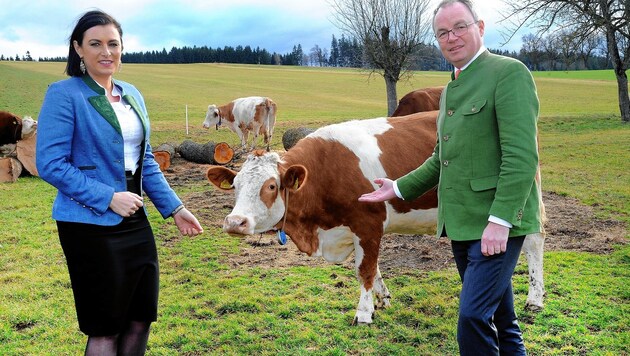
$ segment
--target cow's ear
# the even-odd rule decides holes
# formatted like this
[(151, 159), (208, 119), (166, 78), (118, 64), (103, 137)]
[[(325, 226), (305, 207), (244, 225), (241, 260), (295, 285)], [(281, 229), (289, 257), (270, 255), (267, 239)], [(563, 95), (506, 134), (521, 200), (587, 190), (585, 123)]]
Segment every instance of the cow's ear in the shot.
[(290, 190), (288, 191), (294, 192), (298, 191), (303, 187), (307, 180), (308, 174), (306, 167), (299, 165), (293, 165), (288, 168), (282, 177), (282, 186)]
[(233, 189), (233, 183), (237, 172), (231, 170), (227, 168), (220, 166), (211, 166), (207, 172), (207, 177), (209, 181), (217, 187), (224, 190), (229, 190)]

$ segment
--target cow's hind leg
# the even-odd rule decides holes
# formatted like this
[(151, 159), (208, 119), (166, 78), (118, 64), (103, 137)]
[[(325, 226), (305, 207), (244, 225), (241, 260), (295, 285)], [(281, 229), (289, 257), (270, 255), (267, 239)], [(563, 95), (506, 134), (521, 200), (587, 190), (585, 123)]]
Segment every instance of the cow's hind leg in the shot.
[(529, 273), (529, 290), (525, 308), (536, 311), (543, 309), (543, 298), (545, 293), (543, 275), (543, 264), (544, 236), (539, 233), (535, 234), (531, 234), (526, 236), (523, 246), (523, 252), (525, 255), (527, 260)]
[(379, 309), (387, 308), (391, 306), (391, 300), (390, 302), (391, 297), (388, 288), (387, 288), (381, 275), (379, 267), (377, 263), (376, 272), (376, 276), (374, 282), (374, 293), (376, 297), (376, 308)]

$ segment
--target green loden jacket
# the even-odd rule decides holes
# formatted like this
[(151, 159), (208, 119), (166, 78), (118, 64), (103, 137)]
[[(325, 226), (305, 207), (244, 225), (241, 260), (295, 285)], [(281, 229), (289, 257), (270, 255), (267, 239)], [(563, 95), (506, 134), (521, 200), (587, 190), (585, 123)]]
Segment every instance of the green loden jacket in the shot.
[(460, 241), (480, 239), (491, 214), (509, 222), (513, 225), (508, 236), (520, 236), (541, 231), (541, 202), (538, 184), (535, 179), (538, 167), (537, 123), (539, 104), (534, 81), (528, 69), (520, 62), (511, 58), (492, 54), (486, 50), (463, 71), (456, 80), (452, 80), (443, 91), (437, 123), (437, 144), (432, 155), (418, 168), (397, 180), (398, 189), (405, 200), (415, 199), (431, 188), (438, 186), (438, 217), (437, 236), (441, 236), (445, 226), (450, 239)]

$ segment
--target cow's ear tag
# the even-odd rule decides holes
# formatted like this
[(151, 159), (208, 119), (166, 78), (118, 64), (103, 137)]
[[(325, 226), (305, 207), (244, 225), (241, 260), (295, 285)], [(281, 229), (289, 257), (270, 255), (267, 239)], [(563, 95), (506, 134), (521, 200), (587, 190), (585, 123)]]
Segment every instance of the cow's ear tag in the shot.
[(279, 244), (281, 245), (285, 245), (287, 241), (286, 234), (284, 231), (285, 230), (278, 230), (277, 232), (277, 236)]
[(297, 190), (299, 187), (299, 179), (297, 179), (296, 178), (295, 183), (293, 187), (294, 190)]
[(228, 180), (223, 180), (220, 185), (220, 188), (225, 189), (231, 189), (232, 187), (232, 186), (229, 182)]

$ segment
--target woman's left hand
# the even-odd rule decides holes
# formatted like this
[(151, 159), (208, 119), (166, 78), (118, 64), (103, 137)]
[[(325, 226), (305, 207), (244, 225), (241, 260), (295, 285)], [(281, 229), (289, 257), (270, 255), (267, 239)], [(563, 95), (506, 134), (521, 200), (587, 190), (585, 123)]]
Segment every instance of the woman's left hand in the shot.
[(198, 221), (194, 215), (190, 211), (185, 208), (183, 208), (174, 215), (173, 214), (173, 218), (181, 234), (187, 236), (195, 236), (199, 234), (203, 233), (203, 229)]

